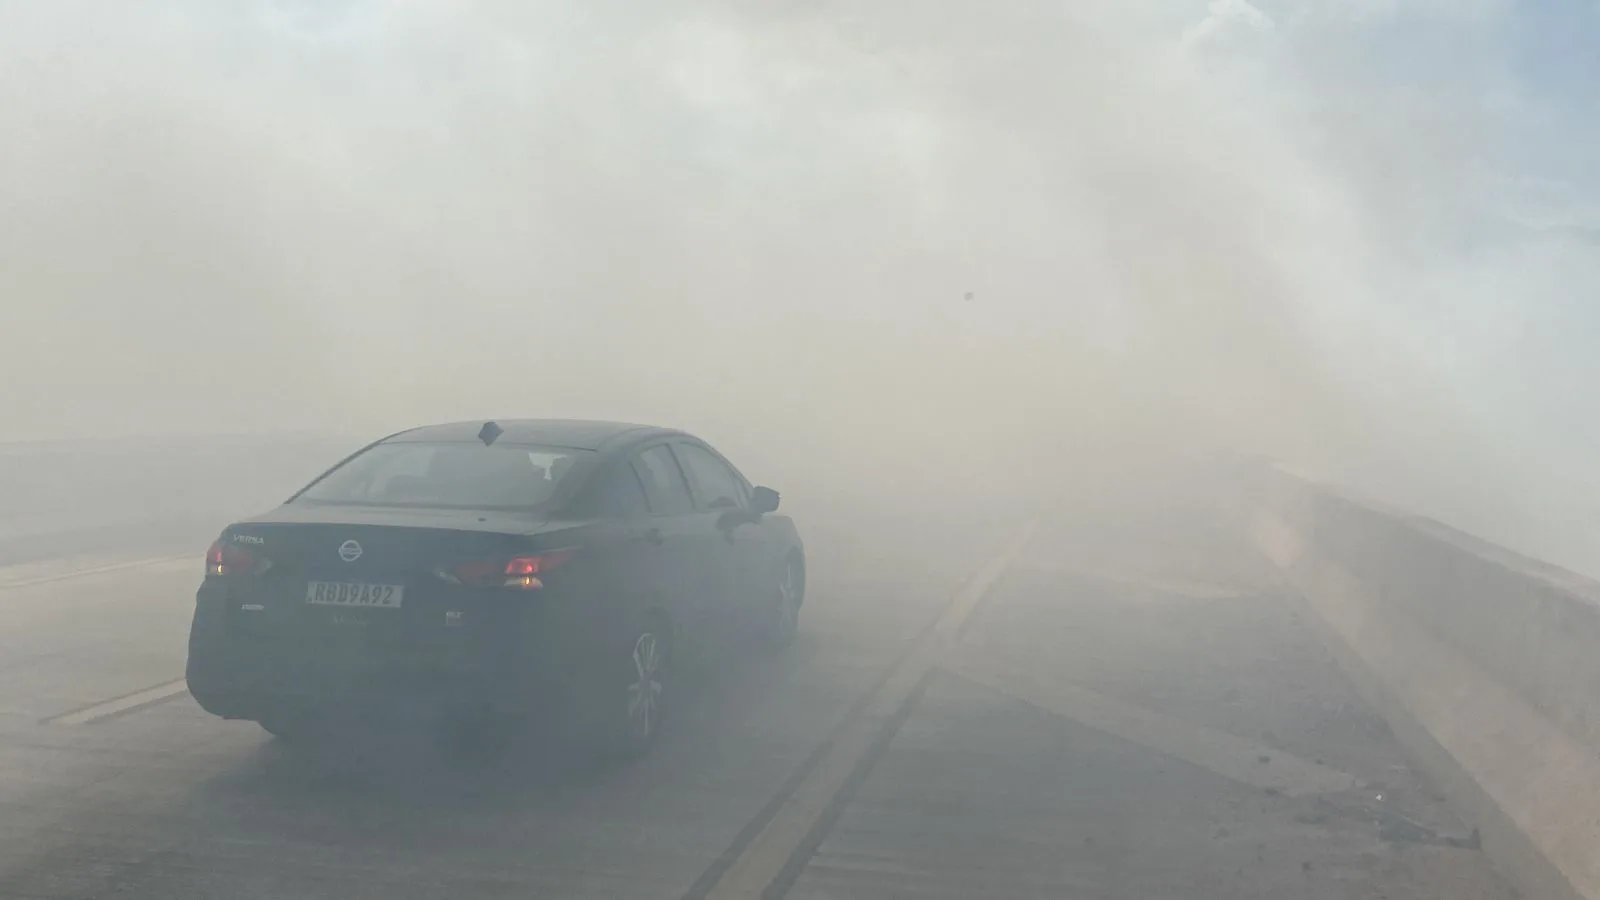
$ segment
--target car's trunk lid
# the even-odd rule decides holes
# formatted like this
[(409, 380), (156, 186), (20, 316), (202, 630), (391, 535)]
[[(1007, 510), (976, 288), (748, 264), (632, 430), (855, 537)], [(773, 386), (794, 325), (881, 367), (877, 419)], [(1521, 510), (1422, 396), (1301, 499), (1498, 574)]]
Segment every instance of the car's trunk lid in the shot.
[(519, 545), (528, 525), (509, 529), (504, 522), (489, 528), (487, 522), (475, 520), (458, 525), (423, 525), (375, 516), (352, 516), (345, 522), (253, 522), (234, 527), (228, 538), (270, 561), (272, 571), (314, 577), (357, 579), (371, 577), (404, 578), (431, 571), (437, 565), (508, 554)]
[(438, 574), (461, 563), (509, 558), (525, 546), (525, 534), (539, 523), (532, 518), (487, 512), (328, 507), (300, 510), (290, 506), (232, 527), (223, 537), (266, 561), (263, 572), (230, 583), (230, 630), (276, 642), (298, 657), (322, 657), (321, 662), (404, 661), (459, 642), (467, 633), (486, 628), (497, 613), (493, 593), (460, 587)]

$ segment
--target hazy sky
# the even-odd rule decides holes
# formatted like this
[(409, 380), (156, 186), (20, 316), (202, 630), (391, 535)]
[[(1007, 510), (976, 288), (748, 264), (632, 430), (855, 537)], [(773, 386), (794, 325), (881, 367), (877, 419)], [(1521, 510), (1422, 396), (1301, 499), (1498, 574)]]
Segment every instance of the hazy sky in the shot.
[(912, 447), (954, 421), (1022, 443), (1071, 444), (1084, 435), (1163, 433), (1317, 462), (1483, 520), (1531, 497), (1515, 529), (1600, 530), (1590, 461), (1600, 446), (1590, 398), (1600, 276), (1599, 7), (1592, 2), (1521, 4), (1491, 0), (1106, 0), (1094, 2), (515, 2), (0, 1), (0, 440), (130, 433), (347, 428), (363, 432), (442, 418), (555, 413), (679, 421), (754, 448), (777, 435), (838, 454), (867, 426)]

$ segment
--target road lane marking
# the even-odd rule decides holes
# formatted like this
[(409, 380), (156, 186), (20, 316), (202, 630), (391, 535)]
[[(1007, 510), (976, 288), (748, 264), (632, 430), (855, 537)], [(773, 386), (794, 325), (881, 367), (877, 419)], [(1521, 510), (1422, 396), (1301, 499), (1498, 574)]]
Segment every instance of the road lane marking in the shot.
[(1033, 706), (1206, 769), (1231, 780), (1293, 796), (1339, 792), (1360, 786), (1358, 780), (1346, 773), (1237, 736), (1154, 712), (1069, 683), (1022, 671), (1016, 667), (968, 652), (948, 660), (944, 667), (953, 674)]
[(929, 629), (924, 631), (867, 698), (852, 711), (795, 778), (779, 794), (715, 864), (690, 889), (685, 900), (718, 900), (781, 896), (793, 882), (913, 706), (945, 648), (955, 641), (979, 604), (1021, 552), (1036, 527), (1031, 523), (1014, 539), (1007, 549), (968, 580)]
[(166, 702), (187, 692), (186, 679), (178, 679), (85, 707), (43, 720), (42, 724), (74, 726), (88, 724), (124, 715)]
[(1101, 568), (1091, 565), (1029, 560), (1018, 562), (1017, 570), (1059, 574), (1149, 589), (1180, 597), (1203, 600), (1214, 599), (1229, 599), (1247, 596), (1253, 592), (1249, 589), (1218, 584), (1211, 584), (1171, 578), (1154, 573)]
[(191, 559), (189, 556), (169, 556), (129, 561), (57, 573), (51, 575), (20, 579), (13, 581), (0, 581), (0, 591), (23, 588), (98, 574), (174, 562)]

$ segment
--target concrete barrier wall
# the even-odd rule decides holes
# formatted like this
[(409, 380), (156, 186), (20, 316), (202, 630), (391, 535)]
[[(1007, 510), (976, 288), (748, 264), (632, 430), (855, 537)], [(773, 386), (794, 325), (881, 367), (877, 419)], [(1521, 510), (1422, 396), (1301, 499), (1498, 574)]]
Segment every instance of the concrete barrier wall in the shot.
[(1600, 899), (1600, 605), (1600, 587), (1577, 576), (1510, 553), (1424, 519), (1382, 506), (1276, 468), (1259, 484), (1249, 527), (1255, 542), (1315, 613), (1333, 649), (1357, 684), (1470, 820), (1479, 825), (1485, 851), (1528, 896)]

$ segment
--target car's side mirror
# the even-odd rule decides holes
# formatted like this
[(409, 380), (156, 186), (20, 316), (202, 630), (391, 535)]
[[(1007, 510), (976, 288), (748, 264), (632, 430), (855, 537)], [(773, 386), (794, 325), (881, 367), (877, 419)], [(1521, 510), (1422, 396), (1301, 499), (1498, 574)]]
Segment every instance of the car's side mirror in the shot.
[(757, 486), (752, 491), (750, 503), (750, 510), (757, 515), (762, 515), (776, 511), (779, 507), (780, 497), (778, 492), (770, 488), (762, 486)]

